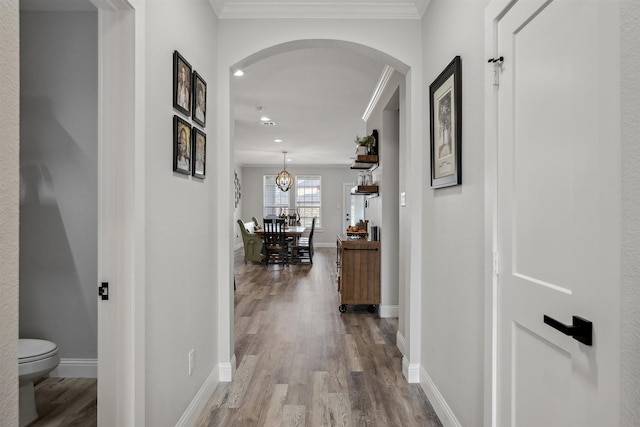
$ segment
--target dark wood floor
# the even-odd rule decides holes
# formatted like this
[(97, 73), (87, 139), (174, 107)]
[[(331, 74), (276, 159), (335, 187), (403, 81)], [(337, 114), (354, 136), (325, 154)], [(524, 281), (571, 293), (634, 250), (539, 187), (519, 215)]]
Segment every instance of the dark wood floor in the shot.
[(380, 319), (378, 315), (368, 313), (365, 307), (349, 306), (347, 313), (339, 314), (339, 298), (335, 283), (335, 249), (316, 249), (313, 265), (269, 266), (242, 263), (240, 254), (236, 253), (235, 332), (235, 351), (238, 366), (233, 382), (219, 384), (196, 426), (442, 426), (419, 385), (407, 383), (401, 372), (401, 355), (396, 346), (397, 319)]

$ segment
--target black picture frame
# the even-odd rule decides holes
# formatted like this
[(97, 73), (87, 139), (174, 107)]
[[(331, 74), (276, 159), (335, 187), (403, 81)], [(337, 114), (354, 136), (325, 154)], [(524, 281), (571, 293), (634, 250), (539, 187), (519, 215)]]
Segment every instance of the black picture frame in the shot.
[(193, 102), (192, 107), (192, 120), (204, 128), (206, 124), (206, 105), (207, 85), (205, 80), (194, 70), (192, 79), (193, 85), (193, 91), (192, 98)]
[(456, 56), (433, 82), (429, 87), (430, 127), (431, 188), (435, 189), (458, 185), (462, 183), (462, 72), (461, 56)]
[(206, 134), (196, 127), (193, 127), (192, 161), (192, 175), (197, 178), (204, 179), (206, 174)]
[(173, 55), (173, 107), (188, 117), (191, 115), (192, 95), (192, 77), (193, 69), (187, 60), (176, 50)]
[(188, 122), (176, 115), (174, 115), (173, 122), (173, 171), (187, 175), (191, 174), (191, 152), (192, 128)]

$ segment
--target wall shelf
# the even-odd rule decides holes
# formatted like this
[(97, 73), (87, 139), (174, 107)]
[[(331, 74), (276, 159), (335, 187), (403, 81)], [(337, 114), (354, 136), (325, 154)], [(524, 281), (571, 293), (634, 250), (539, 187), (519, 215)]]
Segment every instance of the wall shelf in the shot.
[(370, 170), (375, 169), (378, 165), (378, 155), (358, 155), (354, 161), (351, 165), (351, 169)]
[(379, 186), (377, 185), (360, 185), (352, 187), (351, 192), (352, 195), (377, 195), (379, 191)]

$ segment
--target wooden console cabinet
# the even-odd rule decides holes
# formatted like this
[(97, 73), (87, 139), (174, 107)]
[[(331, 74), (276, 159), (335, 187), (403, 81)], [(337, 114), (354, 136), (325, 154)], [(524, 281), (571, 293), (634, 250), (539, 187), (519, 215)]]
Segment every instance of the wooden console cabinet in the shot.
[(376, 306), (380, 304), (380, 241), (375, 241), (359, 238), (349, 238), (345, 235), (337, 235), (337, 242), (338, 291), (340, 292), (340, 301), (339, 312), (346, 312), (346, 304), (369, 304), (368, 312), (375, 312)]

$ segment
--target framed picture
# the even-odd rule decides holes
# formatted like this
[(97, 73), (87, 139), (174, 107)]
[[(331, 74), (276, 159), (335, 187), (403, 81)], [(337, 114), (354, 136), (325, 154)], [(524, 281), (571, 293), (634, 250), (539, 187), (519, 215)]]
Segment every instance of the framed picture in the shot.
[(460, 56), (456, 56), (440, 75), (433, 82), (430, 86), (430, 143), (431, 165), (431, 188), (439, 188), (453, 186), (461, 184), (461, 140), (462, 118), (462, 73)]
[(192, 129), (189, 123), (176, 115), (174, 115), (173, 130), (174, 128), (173, 149), (173, 171), (189, 175), (191, 172), (191, 147)]
[(173, 68), (173, 106), (188, 117), (190, 117), (191, 113), (192, 76), (192, 68), (191, 66), (178, 51), (174, 51)]
[(192, 171), (192, 175), (195, 177), (204, 179), (206, 170), (206, 134), (194, 127), (193, 130), (193, 137), (194, 139), (192, 155), (193, 162)]
[(205, 127), (206, 119), (206, 101), (207, 87), (206, 83), (198, 73), (194, 70), (193, 75), (193, 92), (192, 96), (193, 102), (192, 108), (193, 112), (192, 119), (198, 124), (203, 127)]

